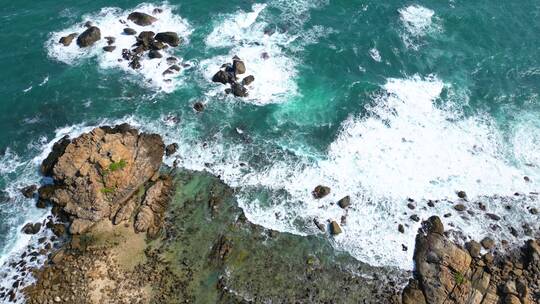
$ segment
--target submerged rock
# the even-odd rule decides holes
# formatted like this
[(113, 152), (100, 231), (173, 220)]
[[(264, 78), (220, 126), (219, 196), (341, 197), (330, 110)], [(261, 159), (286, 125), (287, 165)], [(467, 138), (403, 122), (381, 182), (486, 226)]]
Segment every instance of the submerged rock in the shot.
[(145, 13), (139, 12), (133, 12), (129, 14), (127, 19), (131, 21), (140, 26), (147, 26), (157, 21), (157, 18), (154, 17)]
[(194, 110), (198, 112), (202, 112), (204, 109), (204, 104), (201, 102), (196, 102), (193, 106)]
[(78, 46), (82, 48), (90, 46), (101, 39), (101, 32), (99, 28), (94, 26), (91, 26), (80, 35), (78, 36), (77, 41)]

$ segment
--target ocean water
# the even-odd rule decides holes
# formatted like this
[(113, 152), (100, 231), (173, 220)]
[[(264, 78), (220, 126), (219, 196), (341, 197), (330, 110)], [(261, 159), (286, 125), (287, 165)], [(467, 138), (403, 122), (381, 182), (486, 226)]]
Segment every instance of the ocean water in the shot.
[[(520, 228), (525, 222), (537, 229), (537, 219), (527, 208), (540, 208), (540, 199), (534, 193), (540, 191), (540, 5), (536, 0), (508, 1), (447, 1), (303, 0), (134, 2), (130, 1), (75, 1), (3, 2), (0, 14), (0, 76), (0, 191), (0, 264), (5, 263), (40, 236), (27, 237), (19, 232), (24, 223), (44, 218), (50, 211), (36, 209), (34, 200), (23, 198), (19, 191), (25, 185), (44, 182), (36, 170), (54, 142), (65, 134), (75, 136), (103, 123), (129, 122), (145, 131), (161, 133), (167, 143), (178, 142), (179, 153), (165, 161), (188, 169), (209, 171), (239, 190), (236, 197), (249, 220), (263, 226), (300, 235), (319, 234), (312, 220), (338, 220), (347, 215), (342, 234), (328, 238), (335, 250), (349, 252), (354, 258), (372, 265), (412, 269), (412, 250), (401, 251), (402, 244), (412, 248), (419, 223), (408, 220), (413, 213), (423, 218), (433, 215), (454, 214), (443, 222), (469, 238), (479, 239), (487, 235), (517, 243), (527, 237)], [(185, 40), (179, 48), (169, 49), (162, 60), (142, 60), (142, 69), (134, 71), (118, 60), (122, 48), (129, 47), (133, 41), (120, 33), (125, 26), (118, 22), (134, 10), (150, 12), (162, 8), (151, 31), (177, 31)], [(210, 82), (212, 75), (235, 55), (241, 57), (256, 81), (249, 86), (249, 96), (242, 99), (224, 94), (225, 86)], [(57, 43), (60, 36), (81, 30), (88, 19), (102, 29), (102, 36), (116, 36), (117, 50), (106, 54), (100, 48), (107, 44), (103, 39), (90, 49), (80, 50), (75, 43), (66, 48)], [(439, 203), (433, 208), (426, 207), (425, 200), (458, 201), (456, 191), (465, 190), (470, 201), (482, 201), (490, 212), (501, 215), (500, 230), (493, 234), (493, 223), (468, 203), (475, 215), (459, 216), (448, 201)], [(168, 55), (178, 56), (184, 68), (173, 75), (162, 76)], [(319, 184), (331, 186), (331, 194), (320, 200), (313, 199), (310, 192)], [(348, 212), (340, 209), (335, 203), (348, 194), (353, 202)], [(205, 112), (195, 113), (193, 103), (204, 102)], [(418, 206), (413, 212), (407, 208), (408, 199), (413, 199)], [(511, 236), (508, 226), (519, 228), (519, 237)], [(398, 223), (407, 224), (404, 235), (397, 232)]]

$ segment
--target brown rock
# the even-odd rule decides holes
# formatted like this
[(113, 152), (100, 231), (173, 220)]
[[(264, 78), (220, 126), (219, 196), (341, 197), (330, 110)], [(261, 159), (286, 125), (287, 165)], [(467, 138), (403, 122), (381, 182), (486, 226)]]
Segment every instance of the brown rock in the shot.
[(339, 225), (336, 221), (332, 221), (330, 224), (330, 230), (332, 235), (337, 235), (341, 233), (342, 233), (342, 231)]
[(325, 186), (319, 185), (312, 191), (312, 194), (314, 198), (319, 199), (324, 197), (328, 195), (330, 192), (331, 191), (329, 187)]
[(338, 205), (342, 208), (344, 209), (350, 206), (351, 204), (350, 200), (350, 196), (347, 196), (343, 198), (338, 201)]

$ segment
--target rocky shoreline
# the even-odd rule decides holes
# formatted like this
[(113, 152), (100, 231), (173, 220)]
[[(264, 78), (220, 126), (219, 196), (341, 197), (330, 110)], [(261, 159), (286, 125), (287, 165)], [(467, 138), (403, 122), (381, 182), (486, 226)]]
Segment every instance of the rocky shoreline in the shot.
[[(22, 232), (32, 234), (45, 229), (50, 231), (51, 239), (43, 239), (43, 249), (24, 253), (19, 262), (13, 264), (20, 271), (33, 273), (36, 281), (28, 285), (17, 279), (10, 290), (0, 290), (0, 299), (7, 302), (16, 301), (16, 295), (21, 292), (28, 303), (264, 303), (269, 301), (283, 303), (438, 303), (537, 303), (540, 297), (540, 245), (532, 238), (521, 248), (506, 248), (487, 238), (480, 243), (469, 241), (462, 246), (450, 230), (446, 232), (440, 219), (434, 216), (423, 222), (417, 235), (414, 251), (415, 270), (412, 274), (395, 269), (372, 267), (332, 248), (325, 236), (296, 236), (267, 229), (249, 222), (234, 200), (234, 191), (215, 177), (200, 173), (167, 168), (162, 163), (163, 156), (176, 154), (177, 144), (166, 146), (159, 135), (142, 133), (126, 124), (113, 127), (99, 127), (74, 139), (64, 138), (56, 143), (39, 170), (53, 182), (40, 186), (28, 186), (22, 192), (29, 197), (36, 197), (37, 207), (52, 205), (52, 214), (45, 223), (27, 223)], [(25, 261), (29, 254), (35, 259), (45, 257), (45, 265), (40, 268), (28, 267)], [(313, 192), (314, 197), (322, 197), (331, 191), (328, 187), (318, 186)], [(331, 235), (340, 233), (339, 223), (334, 222), (329, 225)], [(347, 196), (338, 203), (343, 209), (352, 204)], [(324, 225), (315, 221), (315, 225), (324, 229)]]

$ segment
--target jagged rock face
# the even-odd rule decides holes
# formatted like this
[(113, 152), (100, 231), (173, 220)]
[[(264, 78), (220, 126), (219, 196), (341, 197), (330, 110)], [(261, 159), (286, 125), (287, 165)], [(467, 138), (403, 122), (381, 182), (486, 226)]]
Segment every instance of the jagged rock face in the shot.
[(144, 200), (135, 220), (135, 230), (138, 232), (148, 232), (151, 236), (155, 236), (160, 229), (169, 200), (169, 195), (172, 182), (169, 178), (158, 180), (158, 181), (149, 188), (146, 192)]
[(538, 283), (540, 276), (540, 247), (537, 241), (531, 239), (525, 247), (515, 252), (500, 254), (495, 262), (491, 251), (479, 257), (479, 243), (468, 242), (469, 251), (454, 243), (445, 236), (443, 224), (438, 217), (432, 217), (427, 221), (422, 223), (422, 228), (417, 235), (414, 256), (415, 268), (414, 277), (405, 288), (402, 295), (402, 304), (425, 303), (437, 304), (441, 303), (454, 304), (463, 303), (478, 304), (517, 303), (523, 304), (537, 303), (539, 294)]
[(56, 183), (62, 185), (51, 197), (52, 201), (75, 219), (72, 224), (72, 233), (84, 231), (91, 224), (104, 218), (112, 218), (116, 212), (124, 206), (128, 200), (148, 182), (153, 176), (157, 174), (161, 164), (165, 146), (160, 136), (155, 134), (140, 133), (127, 125), (121, 125), (113, 128), (109, 127), (97, 128), (71, 141), (54, 166), (52, 176)]

